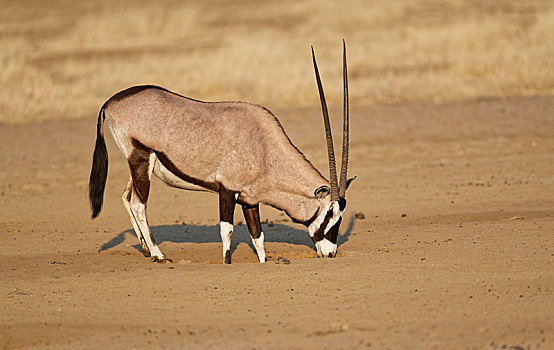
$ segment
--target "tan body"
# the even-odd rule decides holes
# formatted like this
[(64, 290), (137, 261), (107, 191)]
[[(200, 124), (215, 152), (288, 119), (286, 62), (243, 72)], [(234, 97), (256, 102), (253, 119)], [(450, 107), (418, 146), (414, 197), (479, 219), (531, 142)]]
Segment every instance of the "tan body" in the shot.
[[(153, 150), (156, 155), (154, 174), (169, 185), (185, 189), (204, 189), (218, 193), (220, 185), (238, 195), (237, 202), (252, 205), (263, 203), (285, 211), (295, 220), (305, 222), (314, 216), (322, 203), (314, 197), (314, 189), (330, 184), (292, 144), (275, 117), (263, 107), (253, 104), (241, 102), (222, 102), (208, 103), (190, 99), (156, 87), (133, 87), (117, 94), (104, 104), (105, 120), (122, 152), (128, 159), (134, 147), (133, 139)], [(186, 181), (174, 171), (159, 154), (163, 154), (185, 176)]]
[(323, 110), (329, 156), (331, 181), (327, 181), (291, 142), (273, 114), (261, 106), (242, 102), (204, 102), (187, 98), (157, 86), (135, 86), (115, 94), (102, 107), (98, 116), (97, 135), (89, 184), (89, 197), (94, 219), (101, 211), (108, 168), (108, 155), (104, 139), (103, 126), (108, 126), (118, 146), (127, 159), (131, 176), (121, 198), (145, 254), (160, 263), (169, 261), (158, 247), (148, 225), (146, 211), (152, 174), (168, 185), (182, 189), (211, 191), (219, 194), (220, 232), (223, 244), (223, 258), (225, 263), (231, 263), (230, 247), (235, 204), (240, 204), (260, 262), (265, 262), (264, 235), (260, 221), (259, 204), (263, 203), (284, 211), (295, 221), (306, 225), (315, 244), (318, 256), (334, 257), (336, 253), (338, 231), (346, 203), (344, 193), (351, 180), (346, 180), (348, 149), (346, 62), (344, 55), (345, 99), (345, 119), (341, 183), (337, 184), (333, 147), (326, 105), (314, 55), (315, 72)]

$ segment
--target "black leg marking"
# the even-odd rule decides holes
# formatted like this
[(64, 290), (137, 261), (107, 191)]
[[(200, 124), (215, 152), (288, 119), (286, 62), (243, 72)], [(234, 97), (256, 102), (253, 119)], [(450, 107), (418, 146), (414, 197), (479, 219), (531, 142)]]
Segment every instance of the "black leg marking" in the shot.
[(231, 264), (231, 254), (230, 250), (227, 250), (225, 254), (224, 263), (227, 264)]
[(150, 186), (149, 167), (150, 156), (152, 152), (152, 150), (146, 147), (134, 139), (132, 143), (134, 147), (128, 159), (131, 175), (133, 182), (133, 187), (140, 200), (145, 205), (148, 199)]
[(259, 205), (255, 205), (251, 206), (247, 205), (242, 205), (243, 212), (248, 228), (250, 234), (252, 238), (252, 242), (258, 256), (259, 261), (263, 262), (267, 261), (264, 245), (264, 239), (260, 220), (259, 209)]
[(256, 239), (260, 237), (262, 231), (262, 227), (260, 222), (259, 209), (259, 205), (250, 206), (248, 205), (242, 205), (243, 212), (248, 229), (250, 234), (253, 239)]
[(234, 215), (234, 211), (236, 203), (236, 199), (235, 198), (234, 193), (220, 186), (219, 193), (219, 205), (220, 221), (227, 222), (233, 225)]
[[(219, 191), (219, 204), (220, 222), (224, 222), (232, 225), (234, 220), (234, 211), (236, 203), (235, 195), (233, 192), (226, 189), (220, 186)], [(224, 264), (231, 264), (230, 240), (230, 236), (228, 242), (226, 242), (223, 232), (222, 236), (224, 255)]]

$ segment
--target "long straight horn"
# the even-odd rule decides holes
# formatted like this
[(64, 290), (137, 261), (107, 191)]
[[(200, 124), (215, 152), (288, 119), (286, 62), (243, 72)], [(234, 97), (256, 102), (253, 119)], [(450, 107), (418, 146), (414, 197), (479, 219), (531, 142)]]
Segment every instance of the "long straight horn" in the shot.
[(339, 189), (339, 194), (341, 198), (345, 198), (347, 179), (348, 158), (349, 154), (349, 108), (348, 85), (347, 65), (346, 58), (346, 48), (344, 38), (343, 41), (343, 72), (344, 94), (344, 104), (343, 127), (343, 136), (342, 155), (340, 176)]
[(330, 175), (331, 195), (331, 200), (336, 202), (339, 198), (339, 191), (337, 181), (337, 177), (335, 159), (334, 149), (333, 145), (331, 129), (329, 119), (327, 106), (319, 73), (317, 65), (313, 47), (311, 47), (314, 67), (318, 88), (321, 104), (326, 135), (328, 154)]

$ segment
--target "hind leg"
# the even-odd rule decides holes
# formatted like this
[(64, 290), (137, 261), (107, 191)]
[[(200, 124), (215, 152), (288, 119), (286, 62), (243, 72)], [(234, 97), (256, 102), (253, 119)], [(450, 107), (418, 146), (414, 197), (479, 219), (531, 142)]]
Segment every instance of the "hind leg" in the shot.
[(146, 205), (148, 198), (152, 173), (156, 157), (152, 150), (145, 147), (137, 143), (134, 147), (128, 158), (132, 181), (130, 195), (130, 213), (135, 222), (140, 234), (144, 240), (153, 262), (171, 262), (161, 251), (153, 237), (147, 222)]
[(150, 256), (150, 252), (143, 237), (137, 222), (131, 210), (131, 201), (132, 189), (133, 185), (132, 178), (130, 178), (124, 191), (122, 197), (122, 201), (125, 208), (128, 214), (133, 227), (139, 241), (141, 245), (143, 254), (146, 258)]

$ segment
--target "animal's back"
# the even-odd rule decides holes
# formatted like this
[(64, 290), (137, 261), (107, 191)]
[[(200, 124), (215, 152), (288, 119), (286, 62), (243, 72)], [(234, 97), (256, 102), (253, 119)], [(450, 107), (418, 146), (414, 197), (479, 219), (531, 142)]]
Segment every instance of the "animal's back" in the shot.
[(156, 151), (159, 158), (163, 157), (191, 178), (206, 183), (222, 183), (230, 190), (244, 191), (265, 173), (267, 166), (285, 164), (287, 157), (304, 157), (292, 145), (275, 117), (263, 107), (245, 102), (203, 102), (187, 98), (158, 87), (150, 86), (140, 86), (127, 89), (115, 95), (104, 105), (106, 112), (106, 121), (124, 154), (128, 157), (130, 150), (138, 144)]

